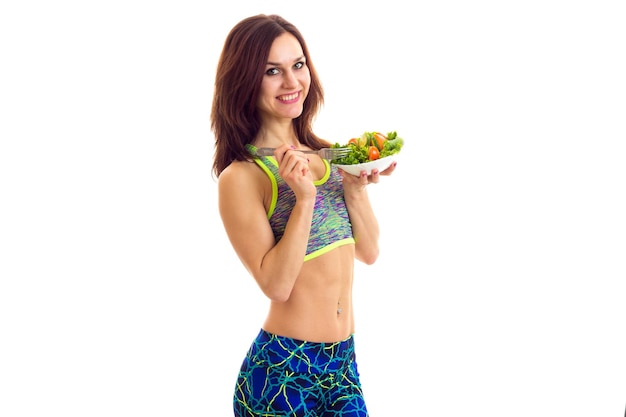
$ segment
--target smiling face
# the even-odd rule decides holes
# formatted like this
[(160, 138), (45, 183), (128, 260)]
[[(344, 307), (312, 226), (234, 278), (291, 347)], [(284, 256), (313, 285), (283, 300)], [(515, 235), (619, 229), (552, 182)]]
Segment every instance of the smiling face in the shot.
[(298, 117), (302, 112), (304, 101), (308, 93), (311, 81), (310, 74), (302, 48), (297, 39), (289, 33), (284, 33), (273, 41), (269, 54), (262, 82), (257, 106), (263, 120), (267, 121), (273, 119), (293, 119)]

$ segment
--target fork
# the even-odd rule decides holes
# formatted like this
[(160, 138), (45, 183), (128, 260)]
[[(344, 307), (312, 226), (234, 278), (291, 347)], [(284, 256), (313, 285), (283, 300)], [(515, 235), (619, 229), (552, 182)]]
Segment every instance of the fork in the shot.
[[(319, 150), (297, 150), (303, 153), (310, 154), (317, 154), (320, 158), (328, 160), (340, 159), (348, 155), (352, 150), (348, 148), (323, 148)], [(275, 148), (257, 148), (256, 153), (259, 156), (273, 156)]]

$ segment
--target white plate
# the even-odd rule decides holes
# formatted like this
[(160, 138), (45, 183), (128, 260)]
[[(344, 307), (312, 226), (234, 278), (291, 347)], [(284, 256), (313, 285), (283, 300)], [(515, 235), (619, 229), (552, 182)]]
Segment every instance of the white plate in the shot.
[(353, 175), (358, 176), (360, 175), (361, 171), (365, 170), (367, 172), (367, 176), (371, 174), (372, 169), (377, 169), (381, 172), (388, 168), (391, 164), (397, 160), (398, 153), (392, 155), (372, 161), (366, 162), (365, 163), (348, 165), (334, 164), (334, 165), (343, 170)]

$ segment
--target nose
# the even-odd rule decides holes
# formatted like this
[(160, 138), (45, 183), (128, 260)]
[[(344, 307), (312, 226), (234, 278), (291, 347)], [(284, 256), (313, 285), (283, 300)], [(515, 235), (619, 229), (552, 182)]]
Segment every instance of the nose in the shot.
[(293, 71), (286, 71), (284, 74), (283, 82), (285, 87), (290, 88), (292, 88), (297, 86), (298, 82), (296, 75)]

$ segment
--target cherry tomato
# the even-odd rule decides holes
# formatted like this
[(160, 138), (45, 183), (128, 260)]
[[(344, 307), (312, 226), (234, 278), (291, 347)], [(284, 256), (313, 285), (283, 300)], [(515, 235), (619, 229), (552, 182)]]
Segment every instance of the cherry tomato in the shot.
[(373, 132), (374, 143), (372, 144), (375, 144), (379, 151), (382, 151), (385, 142), (389, 138), (383, 134), (379, 132)]
[(377, 147), (375, 146), (369, 146), (368, 153), (368, 159), (372, 161), (377, 159), (380, 157), (380, 153)]
[(348, 142), (348, 144), (353, 144), (357, 146), (358, 146), (358, 138), (351, 138)]

